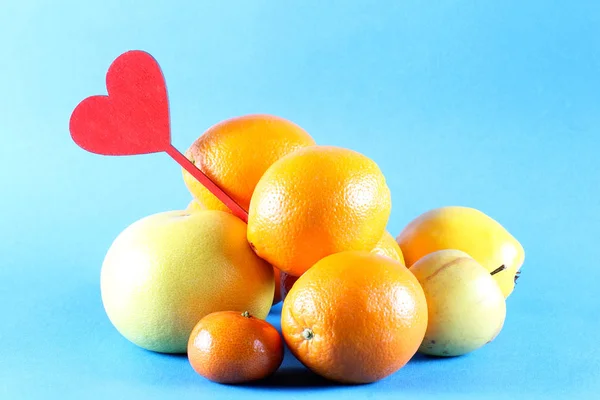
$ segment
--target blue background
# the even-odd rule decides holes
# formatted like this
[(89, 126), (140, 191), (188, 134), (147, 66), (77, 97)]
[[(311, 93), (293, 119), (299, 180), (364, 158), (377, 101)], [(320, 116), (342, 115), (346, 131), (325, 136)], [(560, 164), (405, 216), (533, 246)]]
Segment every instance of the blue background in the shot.
[[(4, 2), (0, 10), (0, 288), (0, 398), (190, 398), (273, 397), (317, 399), (338, 396), (365, 396), (399, 398), (593, 398), (600, 389), (599, 315), (600, 163), (600, 1), (329, 1), (245, 1), (177, 2), (176, 1), (36, 1)], [(256, 386), (229, 387), (213, 384), (194, 374), (185, 357), (160, 355), (141, 350), (123, 339), (105, 317), (99, 294), (99, 270), (105, 252), (117, 234), (135, 220), (151, 213), (185, 207), (190, 198), (175, 163), (165, 154), (118, 158), (95, 156), (80, 149), (69, 139), (68, 120), (73, 107), (86, 96), (104, 92), (105, 72), (114, 58), (130, 48), (152, 52), (163, 68), (170, 92), (173, 143), (182, 151), (209, 126), (227, 117), (256, 112), (277, 114), (301, 124), (319, 143), (350, 147), (376, 159), (386, 176), (394, 198), (389, 230), (395, 235), (419, 213), (443, 205), (476, 206), (505, 225), (524, 245), (527, 256), (518, 290), (509, 298), (506, 326), (495, 342), (468, 356), (435, 361), (418, 356), (395, 375), (375, 384), (356, 387), (334, 386), (305, 371), (289, 354), (276, 378)], [(269, 319), (277, 322), (277, 309)]]

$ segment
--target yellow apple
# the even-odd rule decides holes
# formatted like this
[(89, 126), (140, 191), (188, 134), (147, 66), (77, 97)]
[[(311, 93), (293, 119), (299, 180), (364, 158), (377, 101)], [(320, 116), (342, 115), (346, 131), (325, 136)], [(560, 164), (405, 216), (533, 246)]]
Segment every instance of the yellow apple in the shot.
[(488, 271), (466, 253), (456, 250), (440, 250), (424, 257), (415, 263), (410, 270), (421, 284), (427, 301), (428, 311), (428, 327), (419, 352), (438, 356), (454, 356), (466, 354), (483, 346), (494, 339), (502, 329), (506, 314), (506, 304), (505, 299), (498, 285)]

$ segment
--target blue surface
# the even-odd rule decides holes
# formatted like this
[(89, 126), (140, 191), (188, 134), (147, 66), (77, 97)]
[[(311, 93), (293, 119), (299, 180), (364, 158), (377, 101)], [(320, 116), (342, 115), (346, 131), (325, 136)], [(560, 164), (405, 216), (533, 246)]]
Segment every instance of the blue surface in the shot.
[[(0, 398), (205, 398), (324, 398), (344, 396), (403, 399), (536, 398), (596, 398), (600, 387), (598, 241), (600, 237), (600, 1), (401, 1), (359, 2), (281, 1), (191, 2), (176, 8), (175, 2), (125, 2), (113, 1), (5, 2), (0, 13), (0, 136)], [(174, 144), (183, 151), (209, 125), (231, 116), (262, 111), (287, 117), (306, 128), (320, 143), (351, 147), (375, 159), (386, 175), (394, 198), (389, 230), (395, 234), (417, 214), (437, 206), (458, 204), (477, 207), (502, 222), (523, 244), (528, 254), (517, 291), (509, 298), (506, 326), (496, 341), (471, 355), (442, 361), (417, 357), (395, 375), (375, 384), (355, 387), (334, 386), (305, 371), (289, 354), (276, 378), (255, 387), (230, 387), (213, 384), (194, 374), (184, 357), (165, 356), (141, 350), (120, 337), (105, 316), (99, 296), (99, 269), (106, 249), (123, 228), (139, 218), (155, 212), (185, 207), (190, 197), (182, 182), (179, 168), (164, 154), (127, 158), (104, 158), (81, 151), (69, 138), (68, 120), (73, 107), (88, 94), (103, 93), (106, 68), (115, 57), (129, 49), (146, 49), (161, 62), (170, 92)], [(269, 319), (277, 322), (277, 310)]]

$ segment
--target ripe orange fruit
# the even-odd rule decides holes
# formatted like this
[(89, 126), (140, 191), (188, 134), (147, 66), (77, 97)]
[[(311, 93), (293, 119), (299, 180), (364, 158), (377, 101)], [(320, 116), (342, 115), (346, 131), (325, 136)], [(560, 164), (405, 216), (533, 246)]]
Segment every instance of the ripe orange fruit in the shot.
[(289, 275), (299, 276), (323, 257), (346, 250), (371, 250), (382, 237), (390, 214), (391, 204), (390, 193), (382, 173), (376, 163), (365, 156), (351, 150), (329, 146), (312, 146), (303, 148), (278, 160), (265, 173), (256, 186), (249, 208), (248, 239), (259, 256)]
[(398, 262), (382, 256), (366, 252), (354, 251), (335, 254), (322, 259), (297, 280), (284, 301), (281, 316), (282, 332), (290, 350), (303, 364), (316, 373), (329, 379), (345, 383), (367, 383), (379, 380), (395, 372), (407, 363), (421, 345), (427, 326), (428, 311), (424, 293), (419, 283), (409, 270)]
[(210, 314), (201, 319), (192, 331), (188, 344), (188, 358), (191, 365), (196, 372), (210, 380), (221, 383), (241, 383), (266, 378), (275, 372), (281, 364), (283, 357), (283, 342), (280, 335), (274, 327), (264, 320), (250, 316), (248, 312), (224, 311)]
[[(400, 247), (392, 235), (386, 231), (371, 253), (377, 254), (388, 257), (399, 262), (404, 265), (404, 259)], [(281, 300), (285, 300), (287, 294), (297, 280), (299, 278), (280, 271), (280, 275), (276, 275), (276, 291), (279, 295)]]
[(402, 251), (395, 238), (386, 230), (384, 234), (371, 252), (377, 254), (385, 256), (400, 262), (403, 266), (405, 263)]
[(192, 199), (188, 205), (185, 210), (189, 212), (193, 212), (207, 210), (207, 208), (205, 207), (195, 199)]
[[(248, 210), (251, 197), (257, 183), (268, 167), (280, 158), (300, 148), (316, 144), (310, 135), (297, 125), (285, 119), (270, 115), (247, 115), (226, 120), (211, 127), (190, 146), (185, 155), (190, 160), (244, 209)], [(203, 208), (230, 212), (228, 208), (190, 174), (182, 169), (185, 184)]]
[(275, 289), (274, 294), (273, 305), (275, 305), (282, 301), (281, 290), (281, 272), (278, 268), (273, 268), (274, 272), (275, 284)]

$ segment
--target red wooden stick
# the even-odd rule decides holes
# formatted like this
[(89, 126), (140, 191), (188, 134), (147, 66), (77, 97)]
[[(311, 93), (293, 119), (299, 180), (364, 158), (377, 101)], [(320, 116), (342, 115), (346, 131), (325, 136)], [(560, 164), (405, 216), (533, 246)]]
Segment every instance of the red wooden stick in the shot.
[(214, 195), (230, 209), (232, 213), (241, 219), (246, 223), (248, 222), (248, 213), (227, 194), (178, 150), (171, 145), (166, 148), (166, 152), (182, 167), (201, 183)]

